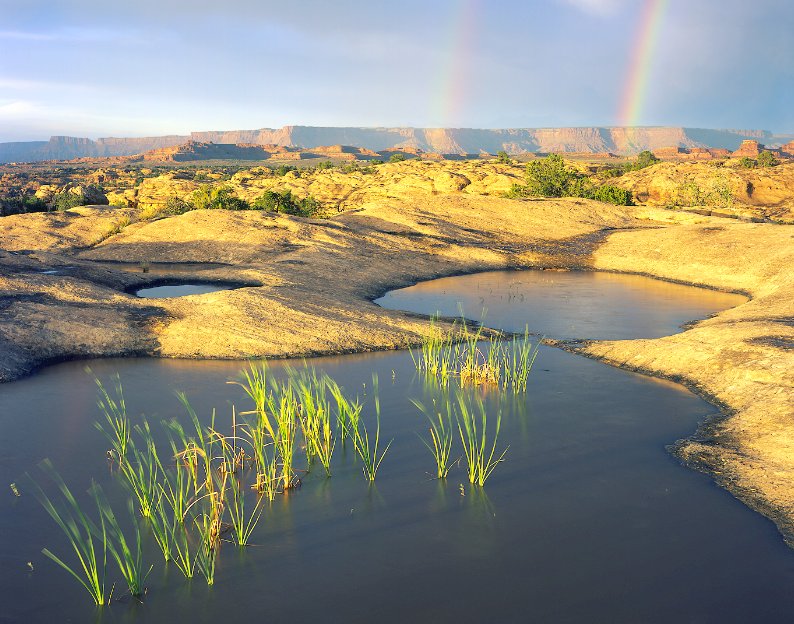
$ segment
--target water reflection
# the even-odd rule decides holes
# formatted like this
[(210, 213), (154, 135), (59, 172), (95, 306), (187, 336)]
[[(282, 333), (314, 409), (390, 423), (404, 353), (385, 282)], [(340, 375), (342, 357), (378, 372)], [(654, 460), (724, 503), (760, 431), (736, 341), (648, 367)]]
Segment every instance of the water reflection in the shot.
[(530, 332), (560, 339), (609, 339), (654, 338), (676, 333), (685, 322), (708, 317), (724, 309), (741, 304), (747, 299), (743, 296), (670, 283), (641, 276), (593, 272), (532, 271), (498, 271), (434, 280), (391, 292), (375, 302), (384, 307), (428, 314), (437, 313), (446, 316), (458, 316), (461, 309), (466, 318), (483, 321), (485, 325), (520, 333), (528, 325)]

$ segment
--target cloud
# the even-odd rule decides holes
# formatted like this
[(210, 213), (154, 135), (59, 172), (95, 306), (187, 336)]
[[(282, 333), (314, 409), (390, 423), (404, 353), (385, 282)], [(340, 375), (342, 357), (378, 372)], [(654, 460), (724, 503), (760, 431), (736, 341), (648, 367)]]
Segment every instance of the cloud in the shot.
[(0, 31), (0, 40), (29, 41), (73, 43), (103, 43), (110, 42), (114, 43), (137, 44), (144, 43), (152, 39), (137, 31), (97, 28), (65, 28), (56, 31), (46, 32), (11, 30)]

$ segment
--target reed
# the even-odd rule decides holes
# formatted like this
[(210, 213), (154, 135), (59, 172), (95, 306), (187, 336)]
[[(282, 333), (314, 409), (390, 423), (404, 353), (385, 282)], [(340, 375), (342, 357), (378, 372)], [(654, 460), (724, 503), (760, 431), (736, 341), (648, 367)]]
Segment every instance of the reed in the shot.
[(139, 599), (145, 592), (144, 582), (153, 568), (153, 564), (144, 573), (141, 536), (139, 527), (135, 517), (132, 501), (129, 501), (129, 510), (132, 522), (134, 542), (130, 545), (121, 529), (113, 511), (106, 499), (100, 486), (95, 483), (92, 487), (92, 493), (96, 501), (100, 513), (103, 518), (107, 528), (108, 542), (108, 549), (114, 559), (131, 595)]
[(331, 378), (327, 377), (326, 382), (330, 392), (336, 404), (336, 416), (337, 426), (343, 446), (348, 438), (352, 443), (355, 443), (355, 433), (358, 429), (363, 406), (357, 399), (353, 401), (344, 396), (343, 392), (339, 385)]
[(438, 408), (434, 398), (432, 410), (416, 400), (411, 400), (425, 415), (429, 422), (430, 443), (422, 437), (422, 441), (432, 454), (436, 463), (436, 474), (438, 479), (443, 479), (447, 477), (451, 466), (450, 458), (453, 440), (452, 430), (452, 409), (449, 399), (446, 400), (445, 410), (443, 412)]
[(497, 457), (496, 449), (501, 423), (501, 410), (497, 414), (495, 431), (489, 443), (487, 432), (487, 412), (481, 399), (477, 398), (473, 401), (474, 405), (470, 407), (462, 391), (458, 396), (457, 424), (460, 437), (464, 450), (464, 456), (466, 460), (468, 477), (470, 482), (479, 486), (483, 486), (497, 465), (503, 461), (508, 449), (506, 447)]
[(106, 425), (96, 422), (95, 427), (106, 436), (112, 447), (111, 452), (115, 454), (114, 459), (121, 465), (126, 459), (131, 436), (131, 429), (126, 409), (120, 377), (116, 374), (114, 382), (115, 397), (112, 397), (99, 379), (95, 377), (95, 382), (99, 390), (99, 397), (97, 404), (105, 418)]
[(483, 341), (483, 328), (479, 325), (475, 331), (470, 330), (464, 318), (459, 325), (455, 324), (451, 332), (445, 336), (435, 324), (436, 320), (435, 316), (431, 320), (431, 331), (422, 344), (419, 354), (411, 353), (416, 368), (443, 384), (447, 384), (452, 377), (458, 377), (462, 383), (481, 385), (486, 384), (497, 385), (515, 392), (526, 392), (527, 379), (537, 356), (542, 338), (532, 347), (527, 327), (523, 337), (514, 337), (509, 344), (492, 341), (488, 349), (484, 350), (479, 346)]
[(505, 349), (502, 359), (503, 381), (505, 387), (509, 387), (518, 392), (526, 392), (527, 380), (536, 359), (544, 337), (542, 336), (533, 347), (530, 338), (528, 328), (526, 328), (523, 337), (515, 337), (511, 340), (509, 351)]
[(328, 376), (317, 377), (315, 370), (307, 370), (301, 375), (294, 374), (290, 376), (290, 381), (295, 391), (299, 404), (299, 420), (306, 445), (306, 456), (310, 466), (315, 459), (320, 461), (325, 471), (327, 476), (331, 476), (331, 460), (335, 448), (336, 438), (333, 431), (331, 419), (331, 406), (328, 396)]
[[(230, 529), (236, 544), (241, 547), (246, 546), (261, 517), (263, 509), (262, 497), (258, 498), (251, 512), (246, 513), (246, 493), (241, 477), (227, 470), (230, 495), (226, 496), (227, 506), (230, 522)], [(228, 439), (224, 439), (222, 443), (224, 466), (233, 465), (236, 460), (234, 446), (230, 444)]]
[(281, 490), (287, 490), (295, 485), (295, 477), (293, 468), (296, 440), (298, 404), (293, 387), (289, 382), (278, 385), (278, 397), (275, 403), (274, 417), (277, 425), (274, 443), (280, 463), (280, 473), (278, 479), (278, 483)]
[(96, 605), (103, 606), (109, 602), (112, 592), (107, 593), (105, 580), (109, 537), (103, 514), (100, 514), (100, 528), (96, 527), (81, 509), (75, 498), (49, 460), (45, 460), (39, 464), (42, 470), (58, 487), (66, 504), (60, 510), (34, 481), (34, 492), (39, 501), (51, 517), (65, 534), (79, 562), (79, 566), (72, 567), (45, 547), (41, 552), (57, 564), (74, 578), (88, 591)]
[(240, 382), (229, 382), (241, 386), (254, 403), (254, 410), (250, 412), (242, 412), (241, 415), (256, 414), (258, 428), (269, 435), (271, 439), (275, 439), (275, 431), (269, 415), (273, 412), (273, 399), (272, 394), (268, 389), (268, 367), (263, 361), (258, 367), (251, 361), (248, 368), (243, 370), (242, 375), (244, 383)]
[(161, 491), (159, 484), (162, 467), (148, 422), (144, 420), (142, 424), (137, 425), (133, 428), (143, 447), (141, 451), (134, 439), (130, 440), (128, 450), (132, 455), (120, 465), (120, 472), (126, 484), (136, 499), (140, 513), (145, 518), (150, 518), (160, 501)]
[(195, 559), (194, 564), (205, 578), (208, 585), (214, 585), (215, 566), (217, 555), (217, 546), (214, 542), (214, 538), (216, 527), (216, 520), (211, 513), (203, 513), (195, 520), (195, 524), (198, 530), (200, 538)]
[(456, 374), (456, 362), (458, 355), (458, 348), (454, 342), (455, 324), (450, 332), (445, 334), (437, 324), (438, 318), (434, 316), (431, 319), (429, 332), (422, 342), (418, 355), (411, 351), (415, 367), (419, 370), (444, 382), (448, 381), (450, 377)]
[(355, 432), (355, 448), (360, 458), (362, 459), (364, 475), (370, 482), (374, 481), (378, 470), (383, 460), (393, 441), (392, 439), (381, 452), (379, 451), (380, 443), (380, 403), (378, 393), (378, 380), (377, 376), (373, 375), (373, 394), (375, 406), (376, 418), (376, 430), (374, 439), (374, 443), (370, 443), (370, 437), (367, 429), (363, 421), (361, 421)]

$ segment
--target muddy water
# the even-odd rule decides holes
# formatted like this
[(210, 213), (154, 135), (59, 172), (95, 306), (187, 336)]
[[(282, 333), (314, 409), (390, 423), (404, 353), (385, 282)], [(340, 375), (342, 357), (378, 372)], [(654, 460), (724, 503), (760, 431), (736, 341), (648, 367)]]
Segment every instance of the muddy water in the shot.
[[(794, 609), (794, 555), (783, 544), (773, 525), (713, 485), (710, 478), (682, 467), (665, 451), (665, 445), (692, 433), (698, 421), (716, 413), (714, 408), (678, 386), (632, 374), (552, 349), (542, 348), (525, 396), (480, 391), (492, 412), (503, 410), (501, 443), (509, 446), (507, 461), (499, 466), (483, 490), (469, 487), (462, 469), (456, 466), (445, 483), (429, 478), (434, 462), (416, 435), (425, 432), (425, 421), (409, 400), (440, 398), (440, 390), (416, 375), (408, 352), (318, 358), (309, 363), (333, 375), (349, 392), (365, 399), (368, 425), (373, 426), (371, 373), (379, 375), (383, 436), (394, 441), (373, 486), (368, 486), (350, 453), (338, 448), (330, 480), (316, 469), (303, 477), (303, 487), (269, 505), (248, 549), (241, 552), (230, 544), (221, 548), (215, 586), (208, 589), (201, 577), (187, 583), (175, 568), (167, 568), (148, 538), (145, 556), (156, 567), (146, 582), (150, 590), (142, 606), (125, 600), (98, 612), (78, 584), (40, 554), (42, 546), (69, 557), (67, 544), (27, 489), (24, 472), (36, 473), (36, 462), (48, 456), (77, 493), (85, 491), (92, 477), (101, 483), (119, 512), (126, 496), (109, 473), (103, 456), (107, 445), (92, 423), (98, 419), (94, 384), (82, 361), (53, 366), (28, 379), (0, 387), (0, 473), (21, 486), (20, 498), (7, 488), (0, 500), (0, 622), (344, 621), (349, 622), (788, 622)], [(238, 374), (239, 362), (191, 362), (125, 359), (89, 362), (94, 374), (107, 381), (118, 371), (125, 385), (129, 412), (137, 418), (146, 413), (157, 431), (157, 421), (182, 414), (173, 390), (185, 391), (204, 419), (217, 407), (219, 423), (228, 420), (232, 404), (248, 409), (241, 388), (224, 383)], [(490, 325), (500, 304), (488, 302)], [(707, 303), (694, 317), (710, 313)]]

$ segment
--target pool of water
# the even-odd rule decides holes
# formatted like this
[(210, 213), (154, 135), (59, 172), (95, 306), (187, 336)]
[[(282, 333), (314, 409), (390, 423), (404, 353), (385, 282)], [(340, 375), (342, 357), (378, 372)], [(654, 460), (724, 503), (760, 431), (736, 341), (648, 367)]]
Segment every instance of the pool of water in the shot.
[(561, 339), (604, 339), (655, 338), (679, 332), (683, 323), (703, 318), (746, 301), (744, 296), (670, 283), (641, 276), (596, 272), (531, 270), (527, 271), (496, 271), (434, 280), (390, 292), (375, 302), (384, 307), (423, 313), (438, 313), (445, 316), (458, 316), (462, 313), (466, 318), (482, 321), (485, 325), (521, 333), (527, 325), (530, 331)]
[(233, 289), (239, 285), (203, 283), (183, 283), (181, 284), (169, 284), (144, 288), (135, 291), (135, 295), (142, 298), (169, 298), (186, 296), (191, 295), (198, 295)]
[[(490, 389), (468, 390), (484, 399), (491, 414), (503, 411), (500, 447), (509, 445), (506, 461), (498, 466), (483, 490), (469, 486), (461, 466), (454, 466), (446, 482), (431, 478), (434, 462), (418, 436), (426, 434), (426, 421), (411, 401), (442, 400), (443, 390), (416, 373), (410, 353), (398, 352), (319, 358), (307, 362), (337, 379), (347, 392), (363, 398), (367, 425), (373, 428), (372, 373), (379, 377), (382, 437), (393, 442), (373, 485), (368, 485), (350, 451), (337, 448), (331, 479), (316, 469), (303, 477), (303, 486), (268, 505), (250, 546), (242, 551), (227, 543), (220, 549), (215, 585), (210, 589), (199, 576), (188, 583), (174, 567), (166, 567), (148, 535), (145, 556), (154, 566), (144, 604), (124, 601), (98, 611), (78, 584), (39, 553), (44, 546), (68, 556), (69, 550), (58, 530), (30, 493), (24, 473), (36, 474), (36, 463), (48, 456), (75, 491), (82, 494), (93, 478), (100, 482), (119, 512), (127, 496), (109, 472), (105, 458), (106, 442), (92, 424), (99, 418), (94, 381), (85, 366), (106, 382), (117, 372), (124, 383), (129, 413), (136, 419), (145, 413), (159, 436), (159, 421), (183, 414), (173, 391), (183, 390), (206, 422), (215, 407), (219, 429), (230, 430), (231, 407), (250, 408), (241, 388), (225, 383), (237, 377), (241, 363), (128, 359), (65, 363), (47, 368), (30, 378), (0, 387), (0, 469), (8, 482), (19, 483), (22, 496), (0, 496), (0, 622), (312, 621), (383, 622), (788, 622), (794, 609), (794, 557), (772, 524), (715, 486), (708, 476), (685, 469), (665, 451), (666, 445), (692, 433), (697, 423), (717, 410), (679, 386), (613, 368), (543, 346), (524, 395)], [(490, 316), (499, 308), (498, 300), (487, 300)], [(275, 375), (283, 374), (283, 363), (272, 363)]]

